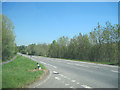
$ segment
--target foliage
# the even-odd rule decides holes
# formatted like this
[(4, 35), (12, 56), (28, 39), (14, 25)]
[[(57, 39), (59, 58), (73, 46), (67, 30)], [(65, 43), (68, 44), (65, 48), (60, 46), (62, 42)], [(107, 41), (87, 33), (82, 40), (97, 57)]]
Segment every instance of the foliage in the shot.
[(48, 48), (47, 44), (43, 43), (45, 44), (41, 44), (35, 45), (34, 49), (35, 53), (35, 55), (40, 56), (47, 56), (48, 52)]
[[(0, 13), (0, 63), (2, 63), (2, 15)], [(2, 81), (2, 67), (0, 65), (0, 84), (3, 82)], [(2, 87), (2, 86), (1, 84), (0, 87), (1, 89)]]
[(22, 53), (25, 54), (26, 54), (26, 49), (27, 47), (23, 45), (17, 47), (17, 51)]
[(14, 32), (13, 29), (14, 31), (14, 26), (11, 21), (7, 16), (2, 15), (2, 60), (3, 60), (7, 59), (11, 57), (16, 53), (16, 49), (15, 38)]
[(47, 45), (48, 44), (37, 44), (39, 45), (32, 44), (26, 47), (28, 48), (26, 49), (29, 54), (35, 55), (46, 56), (58, 58), (75, 59), (91, 61), (96, 62), (107, 62), (114, 63), (118, 64), (120, 49), (119, 50), (120, 46), (120, 29), (118, 29), (118, 24), (112, 25), (109, 21), (107, 22), (106, 22), (105, 26), (101, 26), (98, 22), (97, 28), (96, 26), (93, 31), (92, 31), (88, 34), (81, 34), (80, 32), (78, 36), (75, 35), (73, 38), (69, 39), (68, 37), (61, 36), (63, 37), (58, 38), (57, 40), (53, 40), (53, 42), (52, 43)]

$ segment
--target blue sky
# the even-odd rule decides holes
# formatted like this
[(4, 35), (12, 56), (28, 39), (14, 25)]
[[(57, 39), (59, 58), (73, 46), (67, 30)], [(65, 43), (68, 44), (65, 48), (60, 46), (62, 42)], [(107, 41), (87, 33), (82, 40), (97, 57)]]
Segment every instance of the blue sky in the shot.
[(54, 40), (56, 40), (60, 37), (63, 36), (67, 36), (71, 39), (74, 35), (78, 35), (80, 31), (83, 34), (89, 33), (91, 31), (96, 27), (98, 22), (102, 25), (106, 25), (105, 24), (106, 21), (110, 21), (113, 24), (117, 24), (118, 22), (118, 3), (116, 2), (86, 2), (88, 3), (84, 2), (62, 2), (58, 3), (52, 2), (5, 2), (3, 3), (2, 4), (2, 13), (9, 17), (13, 23), (15, 27), (14, 31), (15, 31), (17, 45), (28, 45), (32, 43), (37, 43), (35, 44), (42, 43), (50, 43)]

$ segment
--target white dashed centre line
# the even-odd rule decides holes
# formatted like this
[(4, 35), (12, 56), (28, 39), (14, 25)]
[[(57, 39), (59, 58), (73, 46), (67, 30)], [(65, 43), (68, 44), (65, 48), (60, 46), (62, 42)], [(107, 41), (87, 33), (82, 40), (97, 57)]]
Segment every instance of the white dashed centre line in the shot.
[(59, 74), (61, 77), (71, 80), (70, 78), (61, 74)]
[(72, 85), (70, 88), (74, 88)]
[(54, 74), (58, 74), (58, 72), (54, 71), (53, 72)]
[(60, 80), (62, 80), (58, 77), (55, 77), (55, 79)]
[(52, 66), (55, 68), (56, 68), (56, 66)]
[(92, 87), (85, 85), (80, 85), (85, 88), (89, 88), (90, 89)]
[(72, 82), (75, 82), (77, 80), (72, 80)]

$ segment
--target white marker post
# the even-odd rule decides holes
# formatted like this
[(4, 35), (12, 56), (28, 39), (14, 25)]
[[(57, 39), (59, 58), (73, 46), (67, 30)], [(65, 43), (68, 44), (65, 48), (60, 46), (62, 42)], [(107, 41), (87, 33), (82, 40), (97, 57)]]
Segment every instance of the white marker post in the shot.
[(38, 69), (41, 70), (41, 68), (39, 64), (37, 62)]

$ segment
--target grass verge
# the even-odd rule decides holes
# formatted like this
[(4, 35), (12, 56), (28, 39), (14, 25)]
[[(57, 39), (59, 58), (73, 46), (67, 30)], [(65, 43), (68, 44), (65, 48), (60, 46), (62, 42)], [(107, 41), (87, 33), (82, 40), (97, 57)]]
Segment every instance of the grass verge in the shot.
[(39, 78), (40, 78), (41, 75), (44, 74), (44, 70), (46, 69), (42, 64), (38, 64), (40, 65), (42, 69), (41, 71), (37, 70), (38, 71), (33, 71), (35, 67), (36, 69), (37, 67), (37, 66), (36, 62), (31, 60), (31, 59), (21, 56), (17, 56), (17, 58), (13, 61), (9, 63), (2, 65), (2, 88), (19, 88), (23, 87), (24, 88), (28, 85), (35, 81)]

